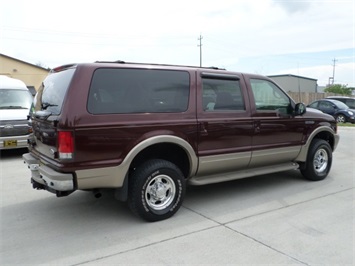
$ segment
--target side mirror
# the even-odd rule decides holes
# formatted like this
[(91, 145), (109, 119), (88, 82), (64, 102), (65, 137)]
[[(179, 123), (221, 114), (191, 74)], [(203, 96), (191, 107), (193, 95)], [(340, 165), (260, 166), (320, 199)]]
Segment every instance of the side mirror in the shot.
[(294, 109), (295, 116), (300, 116), (306, 113), (306, 107), (304, 103), (297, 103), (295, 106), (295, 111)]

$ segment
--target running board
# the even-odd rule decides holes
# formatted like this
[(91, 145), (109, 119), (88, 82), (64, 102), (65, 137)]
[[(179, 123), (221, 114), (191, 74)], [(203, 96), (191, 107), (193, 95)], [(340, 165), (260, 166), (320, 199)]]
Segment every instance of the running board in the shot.
[(299, 164), (291, 162), (293, 163), (287, 163), (257, 168), (251, 169), (246, 169), (238, 171), (221, 174), (217, 174), (205, 176), (195, 176), (188, 180), (190, 185), (203, 185), (222, 182), (228, 181), (245, 178), (255, 176), (285, 171), (291, 170), (295, 170), (299, 168)]

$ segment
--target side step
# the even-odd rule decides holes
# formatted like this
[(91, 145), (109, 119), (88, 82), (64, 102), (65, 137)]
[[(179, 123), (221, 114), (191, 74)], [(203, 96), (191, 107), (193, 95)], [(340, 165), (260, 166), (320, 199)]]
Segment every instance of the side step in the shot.
[(203, 185), (222, 182), (228, 181), (245, 178), (255, 176), (285, 171), (291, 170), (295, 170), (299, 168), (299, 164), (291, 162), (293, 163), (286, 163), (257, 168), (251, 169), (246, 169), (238, 171), (225, 173), (221, 174), (217, 174), (205, 176), (195, 176), (188, 180), (190, 185)]

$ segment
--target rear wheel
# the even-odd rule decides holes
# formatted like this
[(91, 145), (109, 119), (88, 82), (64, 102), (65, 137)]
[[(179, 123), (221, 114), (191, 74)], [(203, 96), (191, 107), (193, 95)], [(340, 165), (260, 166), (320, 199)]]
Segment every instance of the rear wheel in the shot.
[(346, 117), (344, 115), (340, 114), (339, 114), (336, 119), (337, 123), (346, 123)]
[(329, 143), (323, 140), (319, 139), (314, 139), (311, 144), (308, 152), (307, 159), (305, 166), (301, 171), (304, 177), (310, 180), (315, 181), (323, 180), (328, 174), (330, 170), (332, 162), (332, 151)]
[(134, 171), (130, 177), (129, 195), (128, 202), (130, 208), (135, 214), (148, 221), (157, 221), (166, 219), (172, 216), (177, 212), (181, 205), (185, 194), (185, 180), (183, 175), (179, 168), (174, 164), (168, 161), (155, 159), (146, 162), (141, 165)]

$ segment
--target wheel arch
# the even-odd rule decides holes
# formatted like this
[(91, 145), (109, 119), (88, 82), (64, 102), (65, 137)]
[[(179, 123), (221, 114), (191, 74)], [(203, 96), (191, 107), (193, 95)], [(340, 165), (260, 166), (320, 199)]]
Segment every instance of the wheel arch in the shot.
[(336, 148), (339, 140), (339, 135), (334, 132), (331, 127), (327, 126), (321, 126), (312, 132), (309, 136), (306, 143), (301, 147), (301, 150), (299, 154), (296, 159), (297, 162), (305, 162), (307, 159), (308, 152), (310, 147), (310, 145), (314, 139), (320, 139), (324, 140), (328, 142), (333, 152)]
[[(150, 159), (164, 159), (173, 163), (179, 167), (186, 179), (195, 174), (198, 167), (198, 159), (194, 150), (190, 144), (185, 139), (170, 135), (161, 135), (148, 138), (134, 146), (127, 155), (121, 164), (121, 173), (125, 176), (122, 183), (122, 186), (116, 190), (115, 196), (119, 201), (127, 201), (130, 174), (129, 172), (140, 164)], [(162, 156), (168, 152), (169, 156)]]
[(155, 136), (145, 140), (136, 145), (128, 154), (124, 160), (125, 164), (129, 166), (127, 170), (132, 169), (136, 167), (143, 162), (152, 159), (161, 159), (169, 161), (173, 163), (179, 167), (183, 173), (186, 179), (196, 173), (198, 165), (198, 160), (194, 150), (190, 144), (185, 140), (181, 138), (175, 136), (167, 135), (162, 135), (160, 136)]

